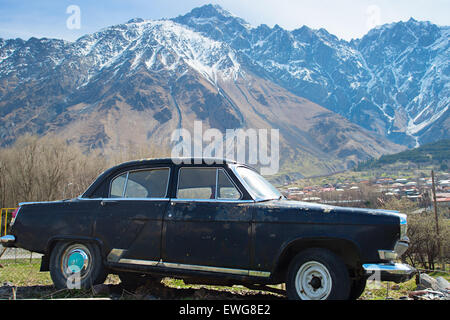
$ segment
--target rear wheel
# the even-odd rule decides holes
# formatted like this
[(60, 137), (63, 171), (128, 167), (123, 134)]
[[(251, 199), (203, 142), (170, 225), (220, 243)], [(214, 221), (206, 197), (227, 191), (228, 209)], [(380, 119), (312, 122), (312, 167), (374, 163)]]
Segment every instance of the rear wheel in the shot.
[(289, 267), (286, 285), (287, 292), (289, 299), (298, 300), (344, 300), (348, 299), (350, 291), (350, 280), (347, 268), (341, 259), (329, 250), (318, 248), (304, 250), (296, 256), (292, 261)]
[(67, 288), (70, 289), (85, 289), (97, 284), (103, 283), (107, 275), (104, 269), (99, 248), (94, 244), (90, 243), (72, 242), (58, 242), (53, 249), (50, 256), (50, 274), (55, 286), (59, 289)]

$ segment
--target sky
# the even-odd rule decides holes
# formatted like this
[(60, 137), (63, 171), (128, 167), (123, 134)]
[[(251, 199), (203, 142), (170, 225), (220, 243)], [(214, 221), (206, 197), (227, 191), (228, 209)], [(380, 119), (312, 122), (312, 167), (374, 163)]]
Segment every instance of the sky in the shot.
[(0, 0), (0, 39), (17, 38), (28, 39), (32, 37), (42, 38), (42, 37), (63, 39), (73, 41), (82, 36), (112, 25), (123, 23), (133, 18), (153, 19), (170, 18), (187, 13), (194, 8), (210, 3), (217, 4), (255, 26), (266, 24), (271, 27), (277, 24), (286, 29), (293, 30), (304, 25), (316, 29), (322, 28), (342, 39), (360, 38), (376, 25), (407, 20), (411, 17), (417, 20), (424, 20), (440, 25), (450, 25), (450, 0), (222, 0), (218, 1), (184, 0), (54, 0)]

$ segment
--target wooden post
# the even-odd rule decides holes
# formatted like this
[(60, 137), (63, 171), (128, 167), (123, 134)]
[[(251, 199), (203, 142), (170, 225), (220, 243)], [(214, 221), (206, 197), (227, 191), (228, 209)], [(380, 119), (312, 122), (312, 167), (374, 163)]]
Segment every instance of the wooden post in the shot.
[(436, 233), (438, 240), (438, 246), (439, 258), (444, 270), (445, 270), (445, 265), (443, 260), (443, 256), (441, 250), (442, 249), (441, 245), (441, 241), (439, 231), (439, 227), (438, 214), (437, 207), (436, 192), (435, 183), (434, 170), (431, 171), (432, 179), (432, 191), (433, 195), (434, 213), (435, 217)]

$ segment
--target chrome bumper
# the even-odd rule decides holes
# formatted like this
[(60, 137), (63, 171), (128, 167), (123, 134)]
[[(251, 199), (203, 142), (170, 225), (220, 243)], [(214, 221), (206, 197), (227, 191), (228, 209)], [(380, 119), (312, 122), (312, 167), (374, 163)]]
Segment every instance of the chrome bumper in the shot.
[(14, 236), (12, 235), (7, 235), (0, 237), (0, 243), (5, 247), (10, 247), (14, 246), (14, 244), (16, 240)]
[(403, 282), (407, 281), (412, 278), (416, 271), (417, 270), (406, 264), (394, 263), (382, 263), (378, 264), (364, 264), (363, 268), (367, 276), (372, 280), (384, 281)]
[(378, 253), (381, 260), (392, 260), (399, 259), (407, 250), (409, 246), (409, 238), (405, 236), (403, 238), (397, 241), (395, 245), (394, 250), (378, 250)]

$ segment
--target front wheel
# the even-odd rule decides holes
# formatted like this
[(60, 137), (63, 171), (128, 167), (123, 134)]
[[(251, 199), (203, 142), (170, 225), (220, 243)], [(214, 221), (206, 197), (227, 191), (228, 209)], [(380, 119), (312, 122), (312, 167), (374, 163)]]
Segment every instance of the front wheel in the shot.
[(65, 242), (58, 242), (51, 252), (49, 265), (51, 278), (58, 289), (86, 289), (96, 284), (104, 283), (107, 275), (103, 266), (100, 250), (95, 244), (89, 243)]
[(292, 261), (289, 267), (286, 284), (288, 298), (294, 300), (345, 300), (349, 298), (350, 288), (350, 280), (347, 268), (342, 260), (336, 255), (329, 250), (318, 248), (308, 249), (298, 254)]
[(359, 279), (355, 279), (352, 283), (350, 294), (350, 300), (356, 300), (361, 296), (365, 289), (367, 280), (366, 278), (357, 278)]

